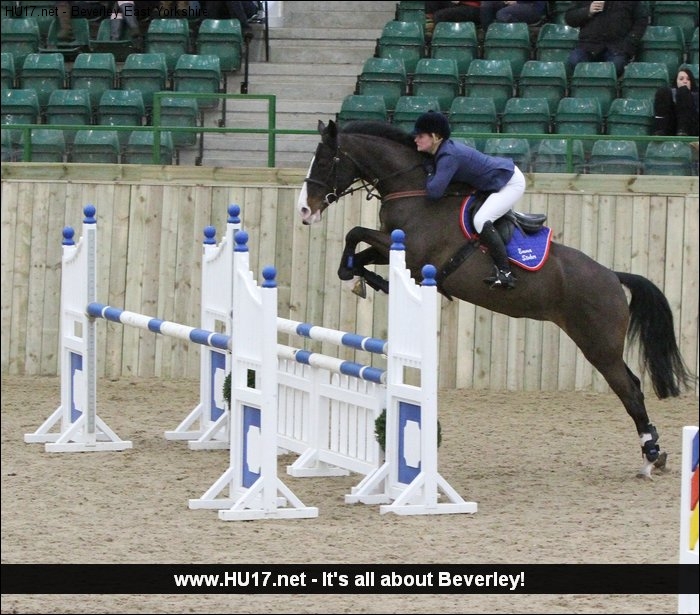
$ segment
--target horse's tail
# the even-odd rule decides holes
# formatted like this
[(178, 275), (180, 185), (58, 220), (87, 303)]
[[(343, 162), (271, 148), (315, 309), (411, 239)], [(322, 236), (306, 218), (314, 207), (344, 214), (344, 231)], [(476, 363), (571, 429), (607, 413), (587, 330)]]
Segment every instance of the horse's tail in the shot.
[(672, 311), (666, 297), (654, 283), (641, 275), (619, 272), (615, 272), (621, 283), (631, 291), (630, 311), (630, 323), (628, 331), (628, 340), (640, 340), (644, 368), (648, 370), (655, 393), (661, 399), (671, 396), (678, 396), (681, 392), (681, 388), (689, 385), (693, 378), (684, 363), (677, 344), (674, 328)]

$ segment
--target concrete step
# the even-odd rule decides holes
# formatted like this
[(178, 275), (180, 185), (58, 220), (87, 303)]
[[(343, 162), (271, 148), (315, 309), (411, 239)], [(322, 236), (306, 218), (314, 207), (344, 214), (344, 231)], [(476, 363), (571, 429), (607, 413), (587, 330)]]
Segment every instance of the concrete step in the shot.
[[(271, 24), (275, 25), (269, 29), (270, 61), (266, 61), (263, 30), (255, 25), (255, 37), (250, 45), (247, 90), (248, 95), (274, 95), (276, 99), (276, 127), (281, 130), (310, 131), (309, 135), (295, 134), (277, 134), (275, 165), (279, 167), (307, 168), (320, 138), (316, 131), (319, 120), (325, 122), (335, 118), (345, 97), (354, 93), (358, 76), (366, 59), (374, 55), (376, 42), (385, 23), (395, 18), (396, 1), (384, 2), (354, 2), (350, 3), (298, 2), (281, 3), (282, 14), (280, 20), (271, 13)], [(268, 166), (268, 138), (266, 134), (235, 133), (209, 134), (205, 138), (202, 164), (209, 166)], [(259, 129), (268, 125), (268, 104), (266, 100), (243, 98), (226, 101), (226, 127), (246, 129)], [(242, 67), (239, 73), (227, 76), (227, 92), (238, 94), (245, 77)], [(199, 149), (180, 151), (180, 164), (194, 164), (199, 154)], [(217, 126), (223, 115), (221, 109), (205, 113), (205, 126)]]
[(389, 20), (394, 19), (396, 10), (396, 0), (392, 1), (363, 1), (338, 3), (318, 2), (289, 2), (284, 4), (283, 26), (287, 27), (306, 28), (311, 24), (318, 30), (329, 29), (336, 29), (344, 25), (350, 30), (366, 28), (375, 28), (378, 23), (384, 23)]

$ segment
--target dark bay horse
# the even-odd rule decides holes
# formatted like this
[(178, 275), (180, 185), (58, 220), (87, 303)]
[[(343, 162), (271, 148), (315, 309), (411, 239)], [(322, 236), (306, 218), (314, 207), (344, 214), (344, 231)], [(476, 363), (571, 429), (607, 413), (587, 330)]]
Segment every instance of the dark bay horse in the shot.
[[(384, 122), (350, 122), (341, 129), (332, 121), (326, 126), (319, 121), (320, 140), (297, 205), (305, 225), (320, 221), (322, 212), (339, 198), (361, 188), (381, 198), (379, 230), (355, 226), (347, 235), (338, 274), (344, 281), (363, 275), (371, 287), (389, 292), (383, 278), (365, 266), (388, 264), (391, 230), (402, 229), (406, 235), (406, 260), (414, 278), (420, 280), (421, 267), (429, 262), (439, 269), (439, 287), (442, 293), (511, 317), (551, 321), (565, 331), (615, 392), (633, 421), (640, 439), (643, 464), (637, 475), (650, 478), (653, 469), (664, 469), (667, 455), (660, 447), (658, 433), (648, 416), (639, 379), (623, 360), (625, 341), (639, 339), (644, 366), (650, 375), (654, 390), (659, 399), (677, 395), (693, 380), (680, 355), (674, 331), (672, 313), (665, 295), (649, 280), (639, 275), (612, 271), (576, 249), (552, 242), (546, 262), (537, 272), (518, 270), (518, 281), (515, 290), (492, 290), (483, 281), (492, 271), (492, 257), (476, 249), (464, 254), (465, 237), (458, 222), (464, 193), (445, 196), (438, 204), (426, 199), (423, 155), (417, 151), (410, 135)], [(357, 253), (356, 248), (362, 242), (370, 246)], [(632, 293), (629, 305), (622, 285)]]

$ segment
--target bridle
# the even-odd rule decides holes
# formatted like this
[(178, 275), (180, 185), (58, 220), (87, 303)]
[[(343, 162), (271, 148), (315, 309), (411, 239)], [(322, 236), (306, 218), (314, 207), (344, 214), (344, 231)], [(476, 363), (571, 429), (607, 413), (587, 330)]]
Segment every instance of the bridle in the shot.
[[(348, 152), (342, 149), (337, 139), (336, 148), (328, 175), (328, 179), (323, 181), (307, 177), (304, 181), (319, 186), (328, 190), (324, 198), (325, 205), (329, 206), (337, 201), (342, 197), (360, 190), (366, 190), (366, 201), (375, 198), (385, 201), (393, 200), (402, 196), (425, 196), (425, 191), (413, 191), (398, 193), (393, 193), (382, 197), (379, 191), (379, 185), (386, 180), (412, 171), (422, 166), (420, 163), (391, 173), (383, 177), (374, 177), (370, 170)], [(344, 190), (339, 193), (337, 184), (338, 176), (338, 166), (343, 156), (349, 160), (358, 171), (359, 177)], [(362, 175), (373, 178), (369, 180), (362, 179)], [(361, 182), (359, 186), (354, 186), (357, 181)]]

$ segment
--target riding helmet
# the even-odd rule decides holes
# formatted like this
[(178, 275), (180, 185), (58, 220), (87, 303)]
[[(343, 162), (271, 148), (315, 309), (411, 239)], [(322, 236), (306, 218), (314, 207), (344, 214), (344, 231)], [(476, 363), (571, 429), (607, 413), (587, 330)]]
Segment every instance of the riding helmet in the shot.
[(413, 132), (413, 136), (423, 133), (434, 134), (432, 133), (438, 134), (445, 139), (450, 137), (451, 132), (448, 120), (442, 113), (431, 110), (419, 116), (416, 121)]

